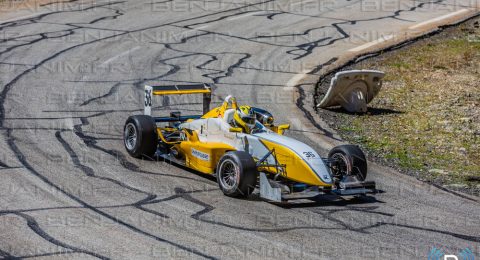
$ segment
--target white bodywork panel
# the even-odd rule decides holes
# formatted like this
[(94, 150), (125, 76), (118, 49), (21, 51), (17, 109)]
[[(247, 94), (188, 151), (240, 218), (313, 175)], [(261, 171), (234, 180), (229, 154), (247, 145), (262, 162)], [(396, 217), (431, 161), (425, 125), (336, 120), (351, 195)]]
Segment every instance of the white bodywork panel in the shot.
[(295, 153), (306, 162), (322, 181), (326, 183), (331, 183), (332, 181), (330, 174), (327, 168), (319, 154), (311, 147), (304, 143), (289, 137), (281, 135), (272, 132), (262, 133), (252, 135), (275, 143), (280, 144), (288, 148)]
[(267, 199), (273, 201), (280, 202), (282, 201), (281, 188), (276, 187), (272, 187), (265, 173), (261, 172), (260, 175), (260, 196)]
[(201, 142), (219, 142), (228, 144), (234, 147), (238, 150), (244, 151), (244, 144), (243, 137), (246, 135), (242, 133), (233, 133), (228, 130), (232, 127), (221, 118), (208, 118), (206, 119), (198, 119), (191, 122), (183, 123), (179, 125), (180, 129), (184, 128), (196, 131)]
[(151, 86), (145, 85), (145, 91), (144, 108), (144, 115), (148, 115), (151, 116), (151, 112), (153, 93), (153, 87)]
[(349, 112), (367, 112), (367, 104), (370, 103), (380, 90), (382, 85), (382, 80), (385, 75), (384, 72), (373, 70), (351, 70), (349, 71), (344, 71), (336, 73), (335, 77), (332, 78), (330, 86), (325, 96), (318, 105), (318, 107), (323, 108), (340, 105)]

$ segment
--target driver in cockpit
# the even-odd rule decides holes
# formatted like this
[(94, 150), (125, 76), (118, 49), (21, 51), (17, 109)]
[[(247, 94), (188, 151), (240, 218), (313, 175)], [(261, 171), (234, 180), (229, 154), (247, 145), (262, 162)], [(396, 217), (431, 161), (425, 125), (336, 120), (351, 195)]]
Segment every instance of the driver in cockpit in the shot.
[(256, 127), (256, 114), (250, 106), (246, 105), (238, 106), (234, 97), (228, 96), (225, 100), (223, 105), (226, 109), (231, 102), (231, 108), (233, 113), (233, 117), (227, 122), (233, 127), (237, 127), (242, 129), (244, 133), (250, 134)]

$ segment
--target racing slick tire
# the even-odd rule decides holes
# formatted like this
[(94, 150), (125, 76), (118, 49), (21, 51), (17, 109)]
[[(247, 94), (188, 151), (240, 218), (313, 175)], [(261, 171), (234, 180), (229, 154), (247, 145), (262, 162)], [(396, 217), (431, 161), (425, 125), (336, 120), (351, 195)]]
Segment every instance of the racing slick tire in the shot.
[(360, 181), (364, 181), (367, 175), (367, 161), (364, 153), (358, 146), (354, 145), (342, 145), (334, 147), (329, 153), (328, 159), (333, 161), (337, 161), (337, 166), (332, 172), (334, 176), (337, 175), (345, 176), (346, 175), (353, 175), (357, 177)]
[(143, 158), (141, 157), (152, 158), (157, 150), (158, 138), (156, 126), (154, 119), (150, 116), (144, 115), (135, 115), (129, 117), (126, 122), (124, 128), (124, 145), (128, 153), (132, 156), (136, 158)]
[(257, 169), (256, 164), (251, 155), (243, 151), (232, 151), (224, 154), (218, 163), (216, 172), (218, 184), (224, 195), (231, 197), (246, 197), (252, 193), (255, 188), (257, 181)]

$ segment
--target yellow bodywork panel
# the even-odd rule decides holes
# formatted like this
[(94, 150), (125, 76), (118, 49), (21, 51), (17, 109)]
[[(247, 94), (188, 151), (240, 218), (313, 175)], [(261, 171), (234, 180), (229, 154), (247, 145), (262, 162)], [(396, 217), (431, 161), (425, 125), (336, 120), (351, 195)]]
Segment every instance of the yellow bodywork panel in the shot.
[(224, 101), (222, 105), (211, 110), (207, 113), (202, 116), (202, 118), (212, 118), (223, 117), (226, 110), (229, 109), (237, 109), (238, 107), (238, 106), (235, 99), (233, 98), (230, 104), (228, 101)]
[(236, 149), (230, 145), (218, 142), (200, 142), (197, 134), (194, 130), (189, 133), (187, 131), (187, 141), (183, 141), (175, 145), (175, 147), (185, 158), (185, 166), (206, 174), (213, 174), (219, 160), (226, 152), (231, 151), (235, 151)]
[(210, 93), (212, 92), (208, 89), (195, 89), (191, 90), (153, 90), (152, 94), (155, 95), (173, 95), (192, 94), (205, 94)]
[(275, 132), (280, 135), (283, 135), (286, 129), (287, 131), (290, 127), (290, 125), (289, 124), (285, 124), (283, 125), (274, 126), (272, 125), (273, 126), (268, 126), (269, 129)]
[(237, 150), (233, 147), (223, 143), (207, 142), (208, 143), (196, 142), (184, 141), (178, 145), (181, 152), (185, 157), (186, 166), (190, 168), (194, 169), (200, 172), (208, 174), (213, 174), (218, 162), (223, 155), (227, 152)]
[(152, 89), (152, 94), (155, 95), (173, 95), (194, 94), (211, 94), (211, 89), (209, 85), (207, 84), (191, 84), (189, 85), (172, 85), (154, 86), (150, 86)]
[(225, 109), (224, 109), (221, 107), (217, 107), (213, 109), (209, 111), (209, 112), (202, 116), (202, 118), (212, 118), (223, 117), (223, 116)]
[(331, 184), (327, 184), (323, 182), (311, 168), (302, 158), (289, 148), (279, 144), (262, 139), (261, 141), (266, 145), (269, 150), (275, 149), (275, 154), (279, 164), (285, 165), (286, 175), (285, 177), (291, 180), (311, 185), (320, 186), (331, 186)]

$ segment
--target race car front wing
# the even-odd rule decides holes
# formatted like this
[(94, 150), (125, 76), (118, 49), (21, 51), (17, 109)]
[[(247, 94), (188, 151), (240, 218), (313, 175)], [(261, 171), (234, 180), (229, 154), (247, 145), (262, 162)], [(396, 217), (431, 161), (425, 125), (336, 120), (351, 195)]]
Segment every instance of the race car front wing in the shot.
[(284, 202), (289, 200), (304, 199), (311, 199), (323, 195), (333, 194), (339, 196), (346, 196), (363, 195), (377, 193), (375, 181), (361, 181), (348, 179), (340, 181), (333, 189), (325, 189), (314, 186), (310, 187), (298, 192), (287, 190), (279, 183), (271, 179), (268, 179), (264, 172), (260, 172), (260, 179), (259, 183), (260, 189), (260, 197), (269, 201), (276, 202)]

